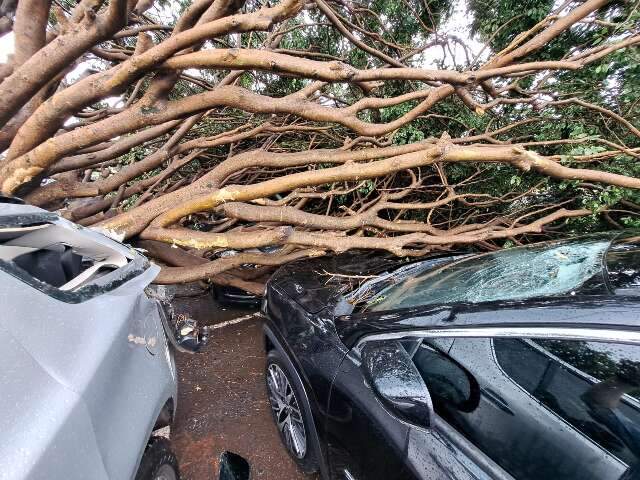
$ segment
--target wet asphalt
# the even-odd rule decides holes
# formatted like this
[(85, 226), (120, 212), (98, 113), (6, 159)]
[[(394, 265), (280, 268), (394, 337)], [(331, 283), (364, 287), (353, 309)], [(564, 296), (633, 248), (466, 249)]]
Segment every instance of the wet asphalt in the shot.
[[(174, 449), (178, 457), (182, 480), (218, 480), (218, 459), (224, 450), (240, 454), (251, 463), (251, 480), (317, 480), (316, 476), (309, 476), (300, 472), (281, 444), (269, 407), (264, 378), (265, 357), (261, 322), (258, 316), (214, 330), (211, 340), (202, 353), (196, 355), (176, 354), (176, 361), (179, 378), (179, 397), (176, 416), (171, 436)], [(207, 293), (195, 296), (176, 297), (174, 304), (177, 313), (187, 313), (204, 325), (214, 325), (251, 314), (252, 310), (221, 308)]]

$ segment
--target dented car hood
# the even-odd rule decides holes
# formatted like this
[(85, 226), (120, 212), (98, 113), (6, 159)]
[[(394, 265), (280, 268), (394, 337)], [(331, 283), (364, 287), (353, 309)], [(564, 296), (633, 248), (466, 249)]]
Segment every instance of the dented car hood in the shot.
[[(522, 300), (493, 301), (426, 305), (393, 310), (362, 312), (357, 309), (358, 303), (383, 283), (391, 285), (399, 281), (415, 267), (425, 272), (453, 262), (471, 254), (461, 254), (414, 260), (402, 259), (378, 252), (348, 252), (344, 254), (310, 260), (302, 260), (283, 266), (271, 280), (273, 286), (286, 294), (309, 313), (330, 321), (342, 342), (350, 348), (365, 336), (392, 331), (397, 332), (419, 329), (439, 329), (475, 326), (498, 327), (530, 324), (556, 326), (597, 325), (607, 328), (640, 329), (640, 319), (637, 312), (637, 298), (612, 295), (603, 277), (597, 276), (570, 295), (544, 296)], [(580, 237), (575, 240), (602, 238), (614, 244), (638, 241), (637, 232), (613, 233)]]

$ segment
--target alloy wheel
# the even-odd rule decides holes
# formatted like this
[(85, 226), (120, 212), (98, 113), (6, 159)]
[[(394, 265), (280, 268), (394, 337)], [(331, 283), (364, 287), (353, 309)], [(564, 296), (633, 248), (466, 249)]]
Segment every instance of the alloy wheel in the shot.
[(292, 387), (287, 377), (281, 368), (276, 364), (271, 363), (267, 370), (267, 382), (269, 398), (276, 422), (288, 449), (299, 459), (304, 458), (307, 449), (306, 434), (305, 428), (300, 407)]

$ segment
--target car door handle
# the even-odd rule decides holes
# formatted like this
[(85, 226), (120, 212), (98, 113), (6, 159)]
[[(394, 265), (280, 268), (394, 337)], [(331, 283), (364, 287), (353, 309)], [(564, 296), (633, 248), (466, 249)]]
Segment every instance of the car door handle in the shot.
[(514, 412), (510, 409), (507, 402), (498, 394), (490, 388), (481, 388), (481, 391), (484, 395), (487, 400), (499, 409), (504, 412), (510, 415), (515, 416)]

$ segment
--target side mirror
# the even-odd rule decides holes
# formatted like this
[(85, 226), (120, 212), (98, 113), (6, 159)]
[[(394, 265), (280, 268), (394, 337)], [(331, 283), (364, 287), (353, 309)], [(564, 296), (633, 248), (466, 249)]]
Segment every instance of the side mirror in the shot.
[(433, 414), (433, 406), (430, 394), (424, 381), (406, 350), (397, 342), (368, 342), (363, 346), (361, 354), (364, 373), (373, 390), (387, 408), (396, 415), (406, 422), (423, 427), (429, 427)]
[(225, 451), (220, 456), (219, 480), (249, 480), (250, 476), (250, 465), (246, 459), (239, 455), (231, 452)]
[(211, 329), (207, 326), (200, 327), (197, 321), (183, 314), (175, 314), (173, 307), (169, 301), (164, 298), (158, 297), (152, 290), (150, 295), (157, 300), (160, 317), (165, 333), (171, 345), (180, 352), (185, 353), (199, 353), (203, 347), (207, 345), (210, 337)]
[(203, 347), (207, 345), (210, 335), (210, 328), (207, 326), (200, 326), (197, 321), (185, 315), (180, 314), (175, 316), (175, 339), (181, 350), (186, 353), (199, 353)]

